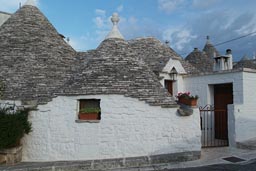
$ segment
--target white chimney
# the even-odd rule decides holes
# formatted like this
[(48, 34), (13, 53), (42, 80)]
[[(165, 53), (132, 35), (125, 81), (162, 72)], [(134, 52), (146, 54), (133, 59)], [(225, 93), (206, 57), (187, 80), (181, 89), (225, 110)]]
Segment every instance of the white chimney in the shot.
[(233, 67), (232, 52), (231, 49), (227, 49), (226, 51), (226, 55), (222, 56), (214, 57), (214, 71), (230, 70), (234, 68)]
[(229, 70), (233, 69), (233, 63), (232, 50), (231, 49), (227, 49), (226, 52), (226, 56), (230, 58), (227, 58), (228, 61), (227, 62), (228, 65), (227, 68)]

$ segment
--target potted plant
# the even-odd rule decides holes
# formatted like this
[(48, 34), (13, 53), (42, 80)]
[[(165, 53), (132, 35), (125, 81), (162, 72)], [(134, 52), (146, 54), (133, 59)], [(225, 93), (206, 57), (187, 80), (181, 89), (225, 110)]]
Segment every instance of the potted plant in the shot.
[(178, 98), (178, 103), (184, 104), (190, 106), (196, 106), (197, 104), (197, 99), (199, 98), (198, 95), (193, 96), (193, 95), (190, 94), (190, 92), (183, 92), (185, 93), (179, 92), (177, 96), (176, 94), (176, 98)]
[(18, 109), (14, 107), (16, 106), (9, 106), (5, 107), (0, 107), (0, 163), (10, 164), (14, 164), (21, 161), (22, 159), (22, 150), (21, 139), (23, 138), (25, 134), (29, 134), (31, 131), (31, 124), (28, 120), (28, 116), (30, 109)]
[(80, 120), (99, 120), (99, 113), (101, 112), (100, 108), (96, 107), (88, 107), (80, 109), (79, 114), (78, 116)]

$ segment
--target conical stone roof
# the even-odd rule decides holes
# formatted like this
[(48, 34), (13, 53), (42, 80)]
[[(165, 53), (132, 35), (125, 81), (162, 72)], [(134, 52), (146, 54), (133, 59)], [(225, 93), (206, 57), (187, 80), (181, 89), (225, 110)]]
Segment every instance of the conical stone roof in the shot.
[(213, 61), (214, 63), (213, 59), (209, 58), (206, 54), (205, 52), (201, 52), (199, 49), (195, 48), (194, 51), (193, 51), (184, 59), (190, 63), (201, 72), (212, 72), (213, 70)]
[(157, 73), (161, 72), (166, 65), (167, 63), (170, 59), (174, 59), (181, 60), (182, 58), (172, 49), (168, 46), (162, 43), (158, 40), (152, 37), (148, 37), (146, 38), (139, 38), (131, 40), (129, 42), (130, 45), (135, 54), (143, 59), (155, 73)]
[(240, 61), (236, 63), (233, 67), (235, 69), (245, 68), (256, 69), (256, 60), (254, 59), (250, 59), (247, 57), (243, 57)]
[(160, 84), (156, 76), (143, 60), (136, 54), (129, 43), (121, 39), (105, 39), (93, 53), (93, 58), (88, 58), (88, 62), (81, 62), (81, 66), (72, 77), (63, 87), (61, 95), (83, 95), (110, 94), (117, 94), (140, 99), (152, 105), (165, 106), (165, 107), (176, 106), (174, 99)]
[(210, 41), (210, 37), (208, 36), (207, 35), (207, 40), (205, 45), (203, 49), (203, 50), (210, 59), (213, 59), (214, 57), (214, 53), (216, 56), (220, 56), (219, 52), (217, 50), (214, 46)]
[(5, 90), (3, 99), (12, 100), (33, 100), (37, 99), (39, 103), (48, 101), (53, 94), (54, 89), (59, 86), (62, 85), (64, 80), (69, 77), (74, 61), (74, 57), (76, 53), (61, 37), (55, 29), (37, 7), (30, 5), (25, 5), (9, 18), (0, 28), (0, 76), (5, 85)]

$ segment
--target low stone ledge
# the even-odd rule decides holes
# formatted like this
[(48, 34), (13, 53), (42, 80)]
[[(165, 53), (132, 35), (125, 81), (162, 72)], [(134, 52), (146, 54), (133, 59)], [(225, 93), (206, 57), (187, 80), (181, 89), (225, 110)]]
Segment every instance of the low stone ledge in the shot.
[(0, 164), (13, 165), (17, 163), (21, 162), (22, 158), (22, 146), (18, 146), (20, 147), (15, 147), (13, 148), (0, 150)]
[(241, 142), (236, 142), (236, 144), (237, 148), (246, 149), (252, 150), (256, 150), (256, 138), (254, 138)]
[(128, 168), (145, 167), (152, 166), (158, 164), (174, 163), (194, 160), (199, 159), (201, 155), (201, 151), (193, 151), (189, 152), (183, 152), (179, 153), (165, 154), (148, 156), (134, 157), (127, 158), (107, 159), (99, 160), (77, 161), (67, 161), (55, 162), (33, 163), (22, 163), (16, 166), (9, 167), (1, 166), (0, 164), (0, 170), (12, 171), (16, 170), (23, 171), (56, 171), (54, 170), (63, 171), (72, 171), (89, 170), (93, 171), (98, 170), (102, 170), (121, 169)]

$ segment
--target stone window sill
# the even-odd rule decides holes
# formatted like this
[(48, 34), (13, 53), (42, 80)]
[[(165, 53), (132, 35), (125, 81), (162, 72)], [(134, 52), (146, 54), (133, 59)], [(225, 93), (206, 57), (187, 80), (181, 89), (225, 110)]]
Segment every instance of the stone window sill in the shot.
[(80, 120), (78, 119), (74, 121), (77, 123), (100, 123), (100, 120)]

